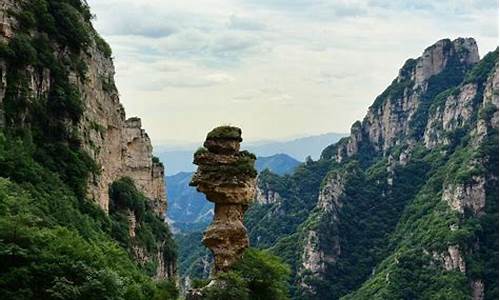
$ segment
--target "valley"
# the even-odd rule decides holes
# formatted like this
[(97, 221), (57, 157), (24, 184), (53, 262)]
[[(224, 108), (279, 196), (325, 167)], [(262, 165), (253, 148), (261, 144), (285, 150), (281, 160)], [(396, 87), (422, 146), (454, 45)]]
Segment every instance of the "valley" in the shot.
[[(244, 218), (252, 246), (265, 249), (284, 259), (292, 268), (291, 290), (294, 299), (370, 299), (384, 297), (395, 299), (470, 299), (494, 299), (498, 288), (496, 270), (497, 258), (493, 251), (498, 245), (498, 233), (487, 229), (498, 226), (498, 72), (498, 49), (479, 59), (474, 39), (440, 40), (426, 49), (421, 57), (407, 60), (392, 84), (377, 98), (363, 121), (354, 123), (350, 136), (324, 149), (320, 159), (305, 161), (290, 174), (282, 176), (265, 171), (259, 175), (258, 192), (266, 200), (256, 200)], [(206, 249), (190, 246), (201, 237), (199, 232), (182, 235), (178, 241), (183, 253), (180, 259), (180, 272), (192, 278), (209, 276), (210, 256)]]
[[(413, 58), (410, 51), (388, 86), (375, 93), (363, 119), (353, 121), (349, 134), (337, 133), (343, 112), (328, 111), (330, 98), (351, 117), (362, 103), (350, 94), (348, 101), (332, 87), (359, 77), (353, 90), (369, 90), (379, 73), (366, 67), (363, 74), (328, 66), (328, 51), (341, 56), (370, 44), (358, 44), (344, 52), (291, 38), (286, 40), (301, 50), (241, 40), (262, 34), (278, 40), (277, 27), (259, 26), (233, 15), (224, 20), (214, 4), (218, 24), (232, 33), (206, 42), (201, 34), (213, 34), (218, 27), (203, 27), (209, 12), (173, 15), (156, 24), (152, 13), (143, 19), (144, 27), (111, 26), (121, 34), (107, 32), (111, 42), (120, 44), (116, 55), (94, 26), (98, 21), (86, 0), (0, 0), (0, 261), (0, 300), (85, 300), (279, 300), (454, 299), (498, 300), (499, 142), (499, 47), (481, 55), (474, 37), (440, 38)], [(205, 133), (206, 137), (194, 144), (154, 144), (159, 131)], [(276, 61), (263, 59), (285, 49), (290, 56), (302, 51), (322, 54), (281, 62), (285, 71), (268, 74), (259, 69)], [(281, 140), (244, 140), (268, 131), (273, 133), (322, 132), (329, 133)], [(385, 43), (368, 55), (351, 60), (353, 69), (373, 65), (372, 58), (405, 42)], [(163, 40), (160, 46), (151, 44), (141, 55), (141, 61), (127, 61), (137, 53), (122, 42), (142, 43), (150, 38)], [(128, 115), (124, 97), (151, 110), (140, 117)], [(336, 76), (321, 72), (322, 80), (309, 80), (310, 66), (331, 67)], [(174, 39), (194, 14), (196, 28), (184, 35), (194, 45)], [(228, 97), (251, 72), (260, 72), (237, 97)], [(258, 11), (270, 22), (277, 16), (274, 5)], [(147, 86), (138, 83), (158, 72), (175, 81), (154, 78)], [(293, 88), (304, 88), (292, 96), (280, 86), (288, 79)], [(250, 73), (245, 55), (262, 57)], [(134, 79), (132, 84), (116, 74), (115, 65)], [(307, 10), (311, 3), (288, 4), (290, 9)], [(181, 82), (178, 70), (188, 70), (190, 83)], [(237, 115), (245, 126), (223, 125)], [(312, 23), (295, 28), (313, 28), (324, 14), (316, 14)], [(193, 136), (163, 136), (164, 140), (188, 140)], [(287, 9), (285, 19), (305, 21)], [(178, 97), (193, 110), (184, 115)], [(321, 41), (334, 31), (317, 35), (306, 33)], [(346, 7), (335, 15), (339, 17), (353, 12)], [(382, 69), (393, 57), (377, 62)], [(164, 20), (171, 18), (174, 26), (162, 26)], [(191, 57), (198, 46), (203, 57)], [(120, 78), (122, 97), (114, 78)], [(295, 97), (307, 90), (306, 100)], [(164, 47), (177, 55), (163, 55)], [(265, 111), (262, 121), (254, 111)], [(304, 76), (297, 85), (295, 72)], [(143, 10), (151, 4), (133, 4)], [(159, 111), (166, 102), (170, 111)], [(207, 98), (216, 95), (227, 102)], [(270, 120), (273, 126), (258, 128)], [(327, 113), (332, 113), (326, 120), (318, 120)], [(302, 131), (296, 124), (309, 124)], [(171, 5), (173, 11), (185, 4)], [(389, 10), (384, 4), (375, 10)], [(204, 128), (218, 120), (216, 127)], [(189, 98), (202, 95), (203, 101)], [(299, 117), (307, 114), (309, 123)], [(114, 9), (118, 3), (105, 4)], [(331, 28), (345, 32), (346, 27)]]

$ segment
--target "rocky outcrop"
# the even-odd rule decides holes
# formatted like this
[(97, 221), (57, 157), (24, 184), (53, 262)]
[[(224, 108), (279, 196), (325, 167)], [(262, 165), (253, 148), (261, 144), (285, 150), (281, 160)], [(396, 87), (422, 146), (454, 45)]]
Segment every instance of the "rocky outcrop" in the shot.
[(450, 184), (443, 189), (442, 199), (448, 203), (451, 209), (455, 210), (463, 214), (466, 209), (470, 209), (474, 215), (481, 215), (484, 209), (486, 200), (486, 191), (485, 186), (486, 180), (482, 177), (474, 176), (469, 183), (455, 184)]
[(430, 114), (424, 135), (424, 140), (425, 146), (429, 149), (435, 148), (441, 145), (448, 145), (450, 142), (448, 135), (450, 132), (469, 124), (471, 120), (475, 115), (477, 104), (475, 100), (478, 92), (478, 88), (476, 84), (472, 83), (461, 87), (453, 93), (446, 97), (444, 105), (437, 107), (435, 111)]
[[(303, 250), (302, 259), (302, 265), (303, 269), (308, 271), (314, 275), (319, 276), (326, 271), (326, 268), (324, 258), (324, 254), (318, 247), (319, 242), (318, 235), (316, 231), (312, 230), (308, 232), (306, 242)], [(308, 286), (304, 283), (302, 283), (303, 288)]]
[(446, 271), (450, 271), (457, 270), (465, 274), (466, 268), (465, 261), (462, 256), (459, 246), (455, 245), (448, 247), (447, 251), (439, 254), (437, 252), (433, 252), (433, 259), (439, 261)]
[[(335, 241), (335, 243), (329, 244), (329, 248), (328, 251), (324, 251), (319, 245), (320, 241), (320, 237), (317, 231), (311, 230), (308, 232), (305, 245), (303, 249), (302, 258), (302, 272), (310, 275), (307, 276), (312, 276), (316, 278), (322, 278), (324, 274), (327, 270), (328, 265), (334, 264), (340, 254), (340, 246), (338, 240)], [(300, 285), (304, 288), (313, 290), (303, 280)]]
[(280, 202), (282, 200), (281, 196), (277, 192), (270, 190), (265, 190), (258, 188), (257, 187), (256, 198), (255, 196), (256, 203), (261, 204), (272, 204)]
[[(316, 226), (312, 225), (307, 227), (305, 242), (302, 251), (300, 273), (301, 278), (300, 283), (301, 289), (307, 294), (312, 295), (316, 294), (315, 286), (308, 283), (312, 280), (315, 281), (324, 279), (329, 267), (333, 266), (336, 262), (341, 253), (340, 241), (338, 232), (328, 232), (320, 231)], [(343, 207), (342, 198), (346, 181), (346, 173), (342, 171), (335, 171), (328, 175), (322, 188), (320, 191), (316, 208), (318, 213), (311, 216), (307, 223), (311, 224), (328, 223), (333, 227), (339, 222), (339, 210)]]
[[(109, 185), (116, 180), (123, 177), (130, 177), (135, 181), (138, 187), (151, 201), (151, 205), (161, 217), (166, 207), (166, 196), (164, 186), (163, 166), (158, 162), (153, 162), (151, 141), (141, 126), (140, 119), (136, 118), (126, 119), (124, 110), (119, 100), (118, 93), (113, 80), (115, 72), (112, 59), (103, 54), (93, 38), (88, 48), (80, 53), (80, 58), (87, 66), (87, 71), (84, 78), (70, 70), (69, 81), (79, 90), (83, 106), (83, 114), (78, 125), (79, 134), (82, 141), (81, 145), (91, 156), (100, 168), (99, 174), (95, 174), (88, 184), (88, 196), (99, 204), (104, 210), (108, 212), (109, 200)], [(0, 41), (7, 41), (16, 35), (17, 20), (8, 11), (19, 11), (21, 1), (4, 0), (0, 2)], [(31, 96), (36, 99), (45, 97), (49, 91), (53, 80), (49, 69), (37, 70), (28, 65), (26, 72)], [(2, 110), (2, 104), (7, 86), (5, 62), (0, 58), (0, 128), (4, 122)], [(59, 50), (61, 58), (70, 54), (64, 48)]]
[[(498, 63), (493, 73), (489, 75), (487, 81), (483, 86), (475, 82), (468, 83), (442, 96), (444, 103), (436, 105), (431, 110), (424, 135), (425, 146), (429, 149), (435, 148), (439, 146), (450, 144), (450, 135), (455, 131), (471, 125), (471, 121), (476, 123), (476, 126), (471, 133), (473, 140), (473, 145), (478, 146), (486, 135), (489, 128), (498, 128)], [(494, 108), (493, 115), (485, 121), (479, 113), (480, 118), (476, 121), (478, 116), (477, 112), (488, 110), (490, 106)]]
[[(7, 42), (21, 34), (33, 37), (41, 36), (49, 39), (48, 44), (53, 51), (55, 60), (66, 68), (64, 83), (78, 91), (78, 104), (82, 106), (77, 118), (69, 120), (62, 116), (60, 121), (71, 135), (65, 138), (85, 151), (93, 160), (100, 170), (91, 174), (87, 186), (87, 198), (96, 202), (104, 211), (108, 212), (110, 201), (109, 190), (112, 183), (124, 177), (131, 178), (138, 190), (148, 198), (147, 209), (153, 209), (162, 220), (166, 206), (166, 198), (164, 178), (164, 167), (152, 154), (152, 145), (149, 137), (142, 127), (141, 120), (135, 117), (127, 119), (114, 82), (115, 71), (110, 53), (105, 53), (101, 45), (105, 43), (93, 29), (90, 23), (82, 24), (88, 31), (89, 42), (79, 50), (69, 50), (68, 46), (54, 40), (49, 34), (32, 29), (29, 33), (23, 31), (18, 25), (14, 16), (31, 1), (4, 0), (0, 2), (0, 42)], [(46, 100), (61, 76), (53, 75), (48, 67), (33, 66), (28, 65), (19, 70), (26, 78), (28, 94), (26, 98), (33, 102)], [(141, 247), (132, 247), (131, 252), (140, 264), (154, 259), (158, 264), (155, 277), (164, 279), (175, 275), (175, 259), (166, 261), (163, 254), (166, 242), (156, 244), (158, 252), (148, 253)], [(2, 106), (6, 92), (8, 67), (13, 66), (4, 62), (4, 57), (0, 57), (0, 127), (4, 126), (5, 122)], [(136, 239), (136, 227), (140, 227), (140, 220), (130, 210), (127, 214), (131, 240)], [(16, 122), (15, 126), (26, 127), (31, 126), (29, 118), (21, 118), (20, 125)], [(81, 72), (70, 66), (76, 59), (82, 68)]]
[(133, 211), (129, 210), (128, 209), (128, 214), (129, 232), (129, 237), (134, 238), (135, 238), (136, 234), (136, 230), (137, 222), (136, 217)]
[[(498, 192), (498, 50), (488, 54), (480, 62), (475, 41), (471, 39), (441, 40), (426, 50), (420, 58), (408, 60), (391, 86), (378, 97), (363, 121), (353, 124), (350, 136), (327, 148), (315, 168), (304, 168), (318, 178), (322, 163), (329, 163), (327, 172), (321, 173), (322, 183), (317, 183), (306, 172), (294, 173), (318, 193), (317, 205), (311, 209), (293, 234), (300, 242), (298, 251), (295, 244), (286, 246), (295, 253), (294, 265), (296, 269), (294, 280), (298, 285), (296, 295), (302, 299), (371, 299), (387, 297), (397, 299), (417, 297), (425, 292), (406, 280), (420, 262), (429, 262), (419, 272), (434, 282), (444, 272), (452, 273), (442, 277), (444, 287), (452, 277), (464, 288), (456, 294), (463, 294), (468, 289), (462, 285), (469, 280), (471, 297), (476, 300), (495, 293), (496, 283), (476, 272), (476, 267), (485, 268), (495, 261), (492, 246), (498, 238), (492, 226), (496, 225), (495, 196)], [(285, 205), (306, 200), (309, 192), (287, 193), (296, 186), (285, 185), (288, 181), (282, 180), (277, 187), (286, 186), (288, 192), (280, 192)], [(385, 256), (372, 260), (378, 250), (393, 247), (394, 263)], [(422, 287), (431, 299), (441, 293), (430, 287)], [(359, 167), (359, 177), (351, 170), (343, 174), (342, 170), (349, 166)], [(467, 224), (480, 224), (484, 230), (479, 232)], [(299, 210), (287, 209), (283, 215), (292, 215)], [(278, 241), (272, 249), (284, 249), (283, 244)], [(398, 291), (394, 286), (405, 287), (410, 293)], [(423, 247), (427, 249), (424, 256), (418, 256)], [(409, 276), (400, 279), (401, 269)], [(353, 293), (358, 284), (364, 287)], [(280, 205), (271, 205), (270, 212)], [(268, 182), (273, 183), (277, 180), (269, 178)], [(356, 276), (363, 277), (356, 283)]]
[(498, 62), (495, 67), (495, 71), (488, 77), (483, 94), (483, 99), (482, 108), (485, 108), (488, 104), (492, 104), (496, 108), (490, 121), (490, 126), (494, 128), (498, 128), (499, 124), (499, 117), (498, 113), (499, 101), (499, 67)]
[[(16, 1), (10, 0), (0, 1), (0, 42), (6, 42), (14, 35), (13, 29), (17, 24), (16, 19), (11, 16), (8, 13), (9, 10), (14, 10), (18, 9)], [(3, 108), (3, 99), (4, 99), (7, 87), (7, 65), (5, 61), (0, 58), (0, 128), (5, 127), (5, 120)]]
[[(259, 205), (266, 205), (268, 209), (266, 209), (267, 213), (266, 212), (267, 217), (272, 218), (280, 216), (284, 213), (282, 209), (284, 202), (284, 200), (281, 194), (284, 192), (279, 185), (276, 185), (276, 178), (279, 178), (279, 175), (274, 174), (267, 169), (258, 174), (257, 181), (256, 190), (255, 203)], [(261, 237), (257, 237), (257, 241), (258, 243)]]
[(4, 41), (11, 38), (14, 34), (14, 28), (16, 27), (17, 23), (16, 19), (7, 12), (10, 10), (17, 10), (19, 4), (17, 0), (4, 0), (0, 2), (0, 41)]
[[(100, 172), (92, 177), (88, 186), (88, 197), (96, 201), (103, 210), (109, 211), (109, 188), (112, 183), (121, 178), (126, 177), (131, 178), (139, 191), (148, 198), (148, 208), (154, 210), (162, 220), (167, 206), (163, 164), (153, 157), (153, 149), (150, 138), (142, 127), (141, 119), (136, 117), (126, 118), (124, 109), (119, 101), (118, 92), (113, 82), (114, 68), (112, 60), (106, 57), (93, 46), (89, 50), (90, 55), (84, 57), (88, 66), (87, 79), (83, 84), (78, 80), (73, 83), (79, 87), (85, 107), (83, 116), (78, 126), (82, 136), (83, 141), (82, 145), (95, 161), (100, 168)], [(132, 246), (135, 259), (142, 265), (154, 261), (156, 265), (155, 279), (161, 280), (175, 276), (176, 272), (176, 265), (175, 260), (166, 260), (164, 256), (165, 240), (156, 245), (156, 250), (149, 252), (138, 246)], [(129, 216), (129, 234), (131, 238), (136, 238), (136, 217), (133, 212)]]
[(336, 172), (329, 174), (325, 184), (321, 190), (318, 198), (318, 202), (317, 206), (324, 212), (332, 213), (335, 215), (334, 219), (337, 220), (337, 211), (342, 207), (342, 203), (340, 199), (344, 191), (345, 178), (345, 174), (341, 172)]
[(417, 59), (416, 68), (413, 77), (417, 86), (425, 86), (430, 78), (442, 72), (446, 68), (449, 63), (453, 63), (453, 59), (458, 58), (458, 64), (459, 63), (465, 65), (472, 65), (479, 62), (479, 55), (477, 45), (474, 39), (470, 38), (465, 39), (461, 38), (451, 41), (447, 39), (441, 40), (426, 49), (421, 57)]
[[(378, 97), (370, 108), (363, 122), (357, 122), (352, 126), (350, 137), (340, 141), (337, 145), (327, 148), (323, 153), (323, 158), (334, 158), (339, 162), (363, 151), (365, 155), (385, 154), (392, 147), (405, 144), (412, 145), (415, 141), (409, 137), (417, 138), (420, 134), (419, 130), (419, 118), (422, 111), (427, 109), (423, 103), (436, 96), (438, 92), (446, 90), (447, 85), (437, 82), (448, 76), (447, 72), (455, 74), (465, 74), (466, 70), (478, 62), (479, 58), (476, 42), (470, 38), (465, 39), (460, 38), (453, 41), (447, 39), (439, 41), (432, 46), (426, 49), (421, 57), (408, 60), (399, 72), (398, 76), (388, 88)], [(469, 97), (474, 90), (470, 87), (465, 89), (462, 97)], [(462, 115), (449, 112), (446, 117), (450, 121), (453, 117), (458, 118)], [(450, 86), (460, 82), (450, 82)], [(462, 113), (467, 117), (467, 110)]]
[(177, 268), (176, 261), (174, 260), (166, 260), (163, 254), (164, 253), (165, 241), (163, 241), (162, 244), (157, 246), (156, 256), (156, 260), (158, 263), (155, 274), (155, 278), (158, 280), (164, 280), (167, 278), (175, 278), (175, 277), (177, 273)]
[(215, 203), (214, 216), (213, 222), (204, 233), (203, 244), (210, 249), (214, 256), (214, 265), (213, 272), (227, 271), (232, 265), (240, 259), (245, 249), (249, 246), (249, 242), (246, 229), (243, 224), (243, 215), (255, 195), (256, 189), (256, 179), (257, 173), (254, 167), (255, 161), (255, 156), (245, 151), (240, 151), (241, 129), (234, 127), (225, 126), (216, 128), (209, 133), (202, 149), (198, 150), (194, 156), (194, 163), (199, 166), (190, 184), (196, 187), (198, 191), (204, 193), (208, 200)]
[(166, 207), (166, 197), (164, 181), (164, 169), (161, 163), (153, 160), (151, 140), (142, 127), (141, 120), (137, 118), (126, 119), (124, 110), (118, 99), (117, 91), (113, 89), (109, 90), (103, 86), (111, 83), (105, 81), (114, 76), (114, 69), (111, 61), (95, 51), (93, 56), (87, 57), (89, 68), (87, 84), (80, 86), (86, 108), (80, 126), (80, 130), (83, 134), (84, 140), (84, 146), (101, 168), (101, 172), (94, 177), (89, 186), (89, 196), (97, 202), (104, 210), (108, 210), (109, 200), (108, 192), (110, 183), (122, 177), (129, 177), (133, 179), (137, 186), (151, 201), (151, 205), (161, 217)]
[(484, 298), (484, 282), (481, 280), (475, 280), (471, 282), (472, 294), (472, 300), (483, 300)]
[(281, 196), (278, 192), (274, 191), (271, 185), (264, 179), (263, 180), (261, 175), (257, 179), (256, 191), (255, 202), (262, 205), (270, 204), (279, 203), (283, 200)]

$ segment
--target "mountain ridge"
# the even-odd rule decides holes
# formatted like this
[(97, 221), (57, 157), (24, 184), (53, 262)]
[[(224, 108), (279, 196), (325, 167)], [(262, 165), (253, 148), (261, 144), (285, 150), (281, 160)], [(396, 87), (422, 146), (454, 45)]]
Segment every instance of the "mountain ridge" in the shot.
[[(291, 293), (294, 299), (489, 299), (498, 299), (498, 140), (498, 48), (480, 59), (473, 38), (444, 39), (425, 49), (421, 57), (407, 60), (390, 86), (376, 98), (364, 119), (353, 124), (350, 136), (325, 148), (319, 160), (307, 160), (288, 176), (278, 176), (269, 172), (261, 172), (258, 182), (260, 199), (250, 207), (245, 219), (252, 245), (270, 251), (290, 264), (293, 274)], [(207, 275), (206, 264), (185, 252), (180, 262), (181, 273), (193, 277)], [(197, 237), (195, 233), (181, 237), (180, 246), (183, 251)], [(206, 257), (207, 253), (196, 247), (195, 256)]]
[[(283, 223), (272, 216), (293, 214), (296, 210), (286, 202), (291, 196), (281, 186), (287, 181), (273, 176), (266, 181), (269, 191), (280, 194), (281, 202), (270, 206), (254, 206), (247, 220), (251, 233), (252, 241), (285, 258), (296, 270), (294, 297), (301, 299), (318, 299), (327, 295), (334, 298), (361, 299), (383, 297), (428, 299), (482, 295), (487, 299), (497, 298), (498, 287), (492, 274), (477, 279), (477, 273), (470, 273), (466, 263), (487, 266), (489, 258), (476, 258), (474, 264), (468, 251), (474, 251), (474, 246), (456, 237), (453, 226), (464, 227), (462, 234), (479, 239), (481, 235), (467, 228), (467, 222), (484, 222), (484, 227), (495, 226), (482, 219), (487, 195), (498, 195), (498, 115), (498, 49), (479, 60), (474, 39), (457, 39), (453, 41), (445, 39), (427, 48), (421, 57), (407, 61), (392, 84), (377, 98), (363, 121), (354, 123), (350, 136), (325, 149), (320, 160), (304, 166), (302, 181), (312, 177), (305, 172), (308, 168), (317, 176), (315, 196), (305, 207), (309, 213), (294, 227), (282, 232), (276, 238), (268, 233)], [(432, 213), (416, 219), (410, 212), (426, 206), (434, 206), (446, 216), (435, 220), (436, 224), (448, 224), (448, 229), (421, 224), (422, 220), (432, 219)], [(401, 237), (402, 224), (428, 233), (412, 240), (411, 230)], [(438, 266), (430, 273), (418, 272), (426, 264)], [(484, 242), (487, 249), (490, 242), (498, 243), (498, 232)], [(448, 292), (441, 290), (454, 278), (454, 287)], [(464, 213), (464, 206), (482, 213), (470, 215)], [(401, 272), (389, 282), (385, 280), (391, 272)], [(425, 254), (421, 261), (414, 259), (418, 250)], [(491, 207), (498, 207), (498, 199), (489, 198)], [(487, 211), (493, 218), (499, 219), (494, 209)], [(300, 192), (292, 197), (306, 197)], [(422, 244), (423, 250), (411, 247)], [(404, 256), (407, 263), (398, 265)], [(386, 236), (394, 235), (394, 240), (387, 240)], [(408, 247), (399, 246), (410, 240)], [(474, 172), (467, 171), (473, 165)], [(398, 284), (406, 289), (395, 288)], [(437, 283), (430, 286), (429, 280)]]
[(0, 294), (7, 299), (88, 299), (105, 298), (110, 299), (167, 297), (175, 298), (177, 292), (173, 279), (176, 275), (176, 250), (170, 231), (162, 218), (167, 203), (164, 187), (164, 166), (152, 154), (151, 142), (138, 117), (127, 119), (114, 82), (114, 69), (111, 49), (91, 25), (93, 16), (86, 1), (74, 0), (59, 0), (15, 1), (7, 0), (0, 4), (0, 208), (0, 258), (7, 263), (0, 269)]

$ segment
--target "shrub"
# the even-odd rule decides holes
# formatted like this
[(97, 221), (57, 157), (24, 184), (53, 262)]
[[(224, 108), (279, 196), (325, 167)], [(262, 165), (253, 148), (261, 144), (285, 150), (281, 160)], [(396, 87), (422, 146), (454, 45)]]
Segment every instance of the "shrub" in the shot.
[(9, 50), (8, 54), (13, 55), (9, 61), (15, 63), (19, 67), (36, 64), (37, 60), (37, 53), (33, 46), (32, 46), (30, 37), (25, 34), (21, 33), (15, 35), (11, 40), (9, 44)]
[(207, 138), (208, 139), (232, 139), (236, 140), (241, 141), (241, 129), (236, 127), (228, 126), (221, 126), (214, 129), (210, 132), (208, 133)]
[(56, 37), (62, 44), (66, 45), (75, 52), (80, 52), (78, 51), (84, 49), (90, 44), (90, 30), (89, 25), (84, 22), (79, 11), (73, 6), (67, 3), (51, 2), (50, 6), (52, 14), (55, 20), (55, 24), (57, 29)]
[(465, 78), (465, 83), (476, 82), (480, 82), (480, 83), (484, 82), (491, 73), (495, 66), (498, 61), (499, 52), (498, 48), (494, 51), (490, 52), (475, 66), (468, 72)]
[(249, 291), (246, 283), (241, 276), (237, 273), (229, 271), (229, 272), (222, 273), (217, 276), (218, 283), (206, 289), (204, 298), (208, 300), (233, 300), (237, 299), (241, 300), (254, 299), (256, 298), (249, 298)]
[(157, 283), (156, 287), (157, 287), (155, 295), (153, 299), (154, 300), (163, 300), (174, 299), (178, 299), (179, 295), (179, 291), (174, 280), (170, 279), (171, 280), (164, 280)]
[[(208, 286), (205, 290), (206, 299), (215, 299), (219, 300), (228, 299), (252, 299), (259, 300), (274, 299), (278, 300), (285, 299), (289, 299), (288, 292), (288, 281), (290, 274), (290, 268), (277, 257), (272, 255), (268, 252), (250, 248), (246, 251), (243, 257), (230, 271), (217, 274), (216, 280), (212, 286)], [(199, 287), (207, 283), (207, 281), (198, 281), (194, 280), (194, 287)]]
[(102, 38), (99, 34), (95, 33), (94, 37), (97, 49), (107, 58), (111, 58), (112, 54), (112, 50), (108, 43)]
[(144, 196), (138, 191), (132, 179), (128, 177), (124, 177), (114, 182), (113, 183), (110, 188), (110, 211), (116, 211), (124, 209), (129, 209), (133, 212), (140, 221), (144, 215), (146, 206), (145, 202), (146, 200)]
[(202, 147), (200, 147), (195, 151), (194, 155), (195, 157), (200, 155), (205, 154), (209, 152), (206, 148)]
[(241, 261), (235, 265), (234, 270), (237, 273), (245, 280), (249, 289), (251, 299), (274, 299), (278, 300), (283, 299), (288, 299), (288, 281), (290, 274), (290, 268), (277, 257), (266, 251), (249, 248), (245, 253)]

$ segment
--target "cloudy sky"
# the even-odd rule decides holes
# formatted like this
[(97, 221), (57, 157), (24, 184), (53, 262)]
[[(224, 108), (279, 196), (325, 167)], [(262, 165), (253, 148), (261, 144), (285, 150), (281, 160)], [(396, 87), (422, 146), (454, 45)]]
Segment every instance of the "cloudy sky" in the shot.
[(404, 0), (199, 0), (88, 0), (97, 18), (93, 24), (113, 47), (117, 84), (128, 115), (143, 117), (143, 124), (156, 144), (179, 142), (200, 142), (212, 127), (223, 124), (241, 125), (247, 140), (278, 139), (332, 132), (347, 132), (354, 121), (362, 118), (375, 97), (392, 81), (400, 67), (407, 58), (419, 56), (424, 48), (443, 38), (474, 37), (478, 42), (481, 56), (496, 47), (498, 32), (497, 2), (493, 0), (424, 0), (420, 1)]

